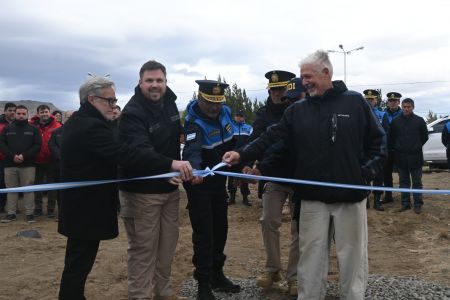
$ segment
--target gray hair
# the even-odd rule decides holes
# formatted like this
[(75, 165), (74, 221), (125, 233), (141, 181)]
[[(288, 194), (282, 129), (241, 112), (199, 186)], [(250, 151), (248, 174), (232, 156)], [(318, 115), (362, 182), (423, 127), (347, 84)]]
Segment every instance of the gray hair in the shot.
[(88, 100), (88, 96), (90, 95), (99, 96), (102, 92), (103, 89), (111, 87), (115, 90), (115, 85), (113, 81), (108, 78), (104, 77), (98, 77), (94, 75), (90, 74), (89, 75), (90, 77), (80, 86), (79, 91), (80, 104), (84, 104)]
[(330, 74), (330, 78), (332, 77), (333, 73), (333, 67), (329, 58), (328, 53), (324, 50), (318, 50), (313, 53), (309, 55), (300, 62), (299, 65), (300, 69), (303, 65), (307, 64), (311, 64), (317, 66), (317, 71), (322, 71), (323, 68), (327, 68), (329, 70)]

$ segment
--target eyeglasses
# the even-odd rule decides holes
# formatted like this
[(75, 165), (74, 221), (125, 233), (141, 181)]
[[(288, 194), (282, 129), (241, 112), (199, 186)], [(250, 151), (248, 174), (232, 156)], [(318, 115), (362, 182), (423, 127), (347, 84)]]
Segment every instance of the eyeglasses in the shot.
[(118, 99), (117, 98), (109, 97), (110, 98), (100, 96), (96, 96), (94, 97), (99, 98), (108, 102), (108, 104), (112, 107), (116, 106), (116, 105), (118, 101)]

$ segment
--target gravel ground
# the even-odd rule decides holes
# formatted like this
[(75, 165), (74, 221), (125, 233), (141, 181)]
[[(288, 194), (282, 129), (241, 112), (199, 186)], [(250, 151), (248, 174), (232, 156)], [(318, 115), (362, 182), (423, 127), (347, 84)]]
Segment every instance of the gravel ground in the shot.
[[(377, 275), (370, 275), (365, 299), (376, 300), (385, 300), (389, 299), (396, 300), (450, 300), (450, 287), (441, 286), (434, 283), (427, 282), (414, 277), (389, 277)], [(266, 300), (291, 300), (296, 298), (288, 296), (285, 287), (281, 286), (276, 296), (256, 286), (255, 278), (243, 279), (232, 278), (232, 281), (241, 285), (241, 293), (235, 294), (215, 293), (217, 300), (248, 300), (253, 299)], [(184, 283), (180, 291), (182, 295), (190, 299), (194, 300), (196, 295), (197, 285), (195, 280), (189, 280)], [(338, 285), (333, 283), (329, 283), (326, 300), (338, 300)]]

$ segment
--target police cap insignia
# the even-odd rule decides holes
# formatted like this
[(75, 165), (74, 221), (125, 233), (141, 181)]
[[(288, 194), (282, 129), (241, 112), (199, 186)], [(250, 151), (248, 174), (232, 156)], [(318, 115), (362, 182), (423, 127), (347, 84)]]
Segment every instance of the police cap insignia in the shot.
[(225, 98), (224, 94), (225, 90), (229, 85), (228, 84), (219, 82), (215, 80), (196, 80), (196, 82), (199, 86), (199, 95), (204, 99), (207, 101), (212, 102), (225, 102)]
[(288, 84), (291, 79), (295, 77), (295, 74), (287, 71), (278, 70), (274, 70), (266, 73), (265, 76), (269, 81), (267, 88), (284, 87)]

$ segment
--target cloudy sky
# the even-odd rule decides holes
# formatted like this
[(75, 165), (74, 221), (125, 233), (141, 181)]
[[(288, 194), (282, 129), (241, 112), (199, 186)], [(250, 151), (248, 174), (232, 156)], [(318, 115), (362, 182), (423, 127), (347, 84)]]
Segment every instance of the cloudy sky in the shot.
[[(229, 83), (237, 83), (239, 87), (245, 88), (250, 97), (263, 101), (267, 95), (265, 73), (273, 69), (283, 69), (299, 74), (298, 61), (316, 49), (339, 50), (340, 43), (347, 51), (364, 45), (363, 50), (353, 52), (347, 56), (347, 84), (350, 89), (361, 91), (367, 88), (381, 88), (384, 95), (391, 91), (397, 91), (416, 100), (416, 112), (423, 114), (431, 110), (439, 115), (450, 114), (450, 22), (448, 16), (450, 1), (443, 0), (413, 1), (319, 1), (267, 1), (263, 0), (191, 1), (100, 1), (0, 0), (0, 100), (13, 100), (28, 99), (52, 102), (62, 110), (78, 108), (77, 90), (89, 71), (98, 75), (109, 74), (116, 83), (121, 106), (128, 101), (138, 80), (139, 67), (147, 60), (155, 59), (165, 64), (168, 70), (168, 85), (178, 94), (178, 107), (183, 110), (197, 87), (194, 80), (203, 78), (216, 79), (219, 74)], [(344, 54), (330, 53), (334, 69), (334, 79), (344, 79)]]

